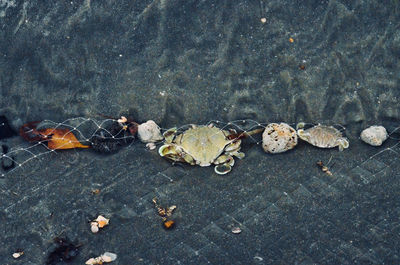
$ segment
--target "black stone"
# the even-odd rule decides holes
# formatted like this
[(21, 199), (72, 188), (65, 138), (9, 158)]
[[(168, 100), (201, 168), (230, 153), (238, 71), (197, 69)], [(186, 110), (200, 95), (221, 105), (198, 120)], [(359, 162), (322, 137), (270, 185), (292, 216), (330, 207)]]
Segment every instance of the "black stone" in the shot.
[(17, 133), (13, 130), (9, 124), (8, 120), (5, 116), (1, 115), (0, 118), (0, 140), (3, 139), (11, 137), (17, 135)]

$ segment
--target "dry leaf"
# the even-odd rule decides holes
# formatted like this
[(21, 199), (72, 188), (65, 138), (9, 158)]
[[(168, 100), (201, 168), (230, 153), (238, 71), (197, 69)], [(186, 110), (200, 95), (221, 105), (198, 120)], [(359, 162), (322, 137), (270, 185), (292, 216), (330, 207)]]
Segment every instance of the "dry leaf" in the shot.
[(51, 128), (46, 128), (48, 129), (37, 130), (39, 131), (41, 135), (45, 136), (49, 139), (48, 140), (47, 144), (50, 149), (56, 150), (63, 149), (84, 148), (90, 148), (90, 146), (81, 144), (77, 139), (73, 133), (68, 129), (63, 129), (59, 128), (55, 129)]

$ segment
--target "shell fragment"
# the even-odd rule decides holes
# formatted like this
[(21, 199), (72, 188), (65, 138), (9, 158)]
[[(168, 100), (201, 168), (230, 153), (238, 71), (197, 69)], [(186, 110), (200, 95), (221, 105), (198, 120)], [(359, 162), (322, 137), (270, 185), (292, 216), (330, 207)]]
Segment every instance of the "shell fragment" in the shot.
[(91, 258), (84, 263), (87, 265), (94, 265), (98, 264), (109, 263), (115, 260), (116, 260), (117, 256), (115, 253), (107, 252), (106, 252), (100, 256), (95, 258)]

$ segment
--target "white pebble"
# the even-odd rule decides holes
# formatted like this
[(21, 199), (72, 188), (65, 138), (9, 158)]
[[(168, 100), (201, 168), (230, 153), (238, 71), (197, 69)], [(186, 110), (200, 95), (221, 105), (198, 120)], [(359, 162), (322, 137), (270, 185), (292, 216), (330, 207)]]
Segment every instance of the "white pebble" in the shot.
[(372, 126), (362, 131), (362, 132), (360, 136), (361, 138), (364, 142), (373, 146), (381, 146), (384, 141), (388, 138), (388, 134), (386, 130), (383, 126)]
[(150, 120), (138, 126), (138, 135), (140, 140), (144, 143), (152, 143), (163, 140), (163, 136), (162, 135), (159, 127), (154, 121)]
[(91, 222), (91, 231), (92, 233), (96, 233), (100, 230), (99, 229), (97, 222)]
[(16, 259), (17, 259), (23, 255), (25, 253), (22, 251), (18, 251), (20, 252), (16, 252), (12, 254), (13, 258)]
[(285, 123), (276, 124), (278, 123), (272, 123), (267, 125), (263, 133), (262, 138), (262, 146), (265, 152), (270, 153), (279, 153), (287, 151), (294, 148), (297, 144), (297, 133), (292, 127)]

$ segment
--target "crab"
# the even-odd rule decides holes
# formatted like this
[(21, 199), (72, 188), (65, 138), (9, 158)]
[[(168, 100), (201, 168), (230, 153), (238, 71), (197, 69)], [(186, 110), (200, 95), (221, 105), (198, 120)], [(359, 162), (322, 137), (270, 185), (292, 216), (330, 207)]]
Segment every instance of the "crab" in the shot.
[(337, 129), (333, 127), (319, 124), (310, 128), (305, 130), (303, 129), (305, 125), (304, 123), (299, 123), (296, 128), (299, 138), (317, 147), (324, 148), (333, 148), (337, 146), (339, 147), (339, 151), (343, 151), (344, 149), (349, 147), (349, 142), (347, 138), (342, 136), (342, 133)]
[(240, 139), (243, 134), (238, 134), (233, 130), (223, 130), (212, 125), (208, 126), (201, 126), (191, 125), (193, 126), (180, 134), (177, 134), (177, 128), (168, 129), (164, 134), (165, 140), (165, 144), (159, 148), (159, 155), (174, 161), (187, 163), (191, 165), (198, 165), (204, 167), (213, 164), (215, 165), (214, 170), (216, 173), (221, 175), (226, 174), (231, 171), (231, 169), (234, 164), (234, 156), (241, 159), (245, 156), (243, 152), (239, 152), (242, 144)]

